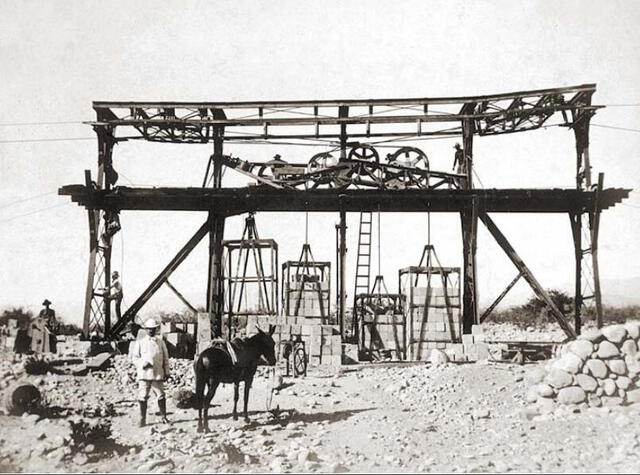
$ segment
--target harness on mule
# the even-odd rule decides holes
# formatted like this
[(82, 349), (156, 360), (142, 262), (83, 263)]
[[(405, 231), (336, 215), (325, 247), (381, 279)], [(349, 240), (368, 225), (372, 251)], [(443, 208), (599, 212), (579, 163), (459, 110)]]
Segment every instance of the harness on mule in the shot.
[(238, 357), (236, 352), (231, 342), (225, 339), (220, 338), (218, 339), (213, 339), (210, 346), (227, 352), (234, 366), (238, 364)]

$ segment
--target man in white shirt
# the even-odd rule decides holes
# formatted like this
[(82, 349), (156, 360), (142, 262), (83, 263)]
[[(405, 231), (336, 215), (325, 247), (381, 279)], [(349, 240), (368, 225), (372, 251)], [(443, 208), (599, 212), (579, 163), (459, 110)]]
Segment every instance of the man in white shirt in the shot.
[(140, 411), (140, 419), (139, 426), (144, 428), (146, 421), (147, 402), (151, 389), (156, 395), (163, 423), (169, 423), (166, 414), (166, 399), (163, 382), (168, 378), (170, 373), (168, 352), (165, 344), (161, 336), (155, 336), (159, 325), (154, 318), (149, 318), (144, 325), (145, 332), (141, 331), (136, 341), (132, 342), (129, 353), (137, 368), (138, 396)]
[(119, 279), (119, 274), (116, 270), (112, 274), (112, 280), (111, 284), (107, 298), (109, 301), (115, 301), (115, 312), (118, 322), (121, 318), (121, 305), (123, 297), (123, 291), (121, 283)]

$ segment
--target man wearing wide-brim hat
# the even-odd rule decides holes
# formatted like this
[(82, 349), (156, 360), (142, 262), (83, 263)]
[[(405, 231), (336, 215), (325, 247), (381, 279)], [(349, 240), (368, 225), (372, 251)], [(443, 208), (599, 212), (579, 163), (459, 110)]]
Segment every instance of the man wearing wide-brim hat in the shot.
[(156, 335), (159, 325), (155, 319), (151, 318), (144, 322), (143, 327), (145, 331), (140, 333), (137, 340), (130, 346), (130, 355), (137, 367), (138, 396), (140, 415), (139, 427), (143, 427), (146, 423), (147, 400), (152, 389), (156, 395), (163, 422), (168, 423), (166, 408), (166, 398), (164, 388), (164, 382), (170, 375), (169, 361), (167, 348), (161, 336)]
[(52, 302), (47, 299), (45, 299), (42, 304), (46, 308), (44, 308), (39, 312), (39, 316), (45, 321), (45, 326), (46, 330), (49, 341), (49, 348), (52, 353), (56, 353), (57, 341), (56, 335), (59, 329), (59, 324), (56, 318), (56, 314), (54, 310), (50, 307)]

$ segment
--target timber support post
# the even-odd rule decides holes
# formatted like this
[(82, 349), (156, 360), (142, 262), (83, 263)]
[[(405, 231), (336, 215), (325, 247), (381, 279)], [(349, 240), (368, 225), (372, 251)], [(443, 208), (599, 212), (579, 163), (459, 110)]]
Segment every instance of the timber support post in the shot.
[[(478, 200), (474, 197), (471, 201), (471, 206), (460, 212), (463, 244), (463, 299), (462, 320), (463, 334), (471, 334), (472, 326), (478, 323), (477, 292), (476, 284), (477, 280), (476, 261), (477, 240)], [(463, 183), (466, 189), (473, 189), (472, 177), (473, 171), (473, 145), (474, 123), (468, 119), (462, 121), (464, 168), (466, 178)], [(465, 108), (472, 107), (465, 104)]]
[(603, 312), (599, 274), (598, 251), (598, 242), (600, 218), (601, 210), (599, 200), (603, 187), (604, 173), (599, 173), (594, 203), (594, 207), (590, 216), (590, 231), (591, 245), (592, 267), (594, 286), (594, 294), (596, 310), (596, 317), (597, 327), (600, 328), (603, 326)]
[(579, 212), (575, 213), (570, 213), (569, 216), (571, 222), (572, 232), (574, 243), (575, 267), (575, 285), (574, 308), (574, 323), (576, 334), (580, 335), (582, 324), (582, 307), (583, 303), (582, 284), (582, 261), (583, 257), (582, 242), (582, 213)]
[(346, 222), (346, 212), (340, 210), (339, 239), (339, 258), (338, 263), (339, 277), (337, 286), (339, 298), (338, 317), (338, 321), (342, 338), (344, 338), (344, 324), (346, 300), (345, 288), (346, 274), (345, 268), (347, 248), (346, 245), (346, 231), (347, 227)]
[[(206, 310), (212, 322), (213, 333), (216, 338), (223, 335), (222, 320), (224, 309), (224, 272), (222, 259), (223, 255), (223, 247), (225, 216), (212, 210), (209, 213), (209, 256)], [(213, 140), (214, 150), (212, 158), (213, 165), (212, 188), (217, 189), (221, 188), (222, 180), (224, 127), (216, 127), (214, 131), (215, 135)]]
[(207, 294), (207, 305), (206, 310), (212, 321), (212, 328), (216, 337), (222, 336), (222, 316), (224, 311), (223, 290), (224, 278), (222, 265), (223, 243), (225, 220), (225, 216), (220, 214), (210, 213), (209, 218), (209, 260)]

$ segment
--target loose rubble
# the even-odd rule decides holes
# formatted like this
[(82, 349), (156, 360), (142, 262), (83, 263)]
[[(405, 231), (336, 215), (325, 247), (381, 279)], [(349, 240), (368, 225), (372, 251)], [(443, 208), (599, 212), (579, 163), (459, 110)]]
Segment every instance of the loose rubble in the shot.
[[(27, 380), (40, 389), (49, 411), (21, 416), (0, 415), (0, 467), (3, 471), (64, 472), (285, 472), (518, 472), (579, 472), (635, 472), (640, 463), (639, 403), (630, 398), (635, 383), (625, 358), (593, 359), (596, 344), (609, 340), (624, 356), (634, 352), (627, 340), (637, 341), (636, 327), (625, 327), (628, 335), (615, 344), (604, 336), (597, 343), (585, 337), (563, 351), (587, 360), (578, 370), (571, 356), (560, 367), (546, 368), (547, 362), (519, 365), (486, 361), (478, 363), (455, 363), (439, 358), (437, 362), (368, 364), (342, 367), (340, 371), (312, 370), (307, 378), (284, 378), (267, 411), (267, 397), (270, 386), (267, 368), (259, 367), (249, 404), (250, 423), (231, 420), (233, 386), (220, 386), (210, 409), (211, 434), (196, 433), (196, 411), (177, 406), (173, 395), (193, 390), (192, 361), (171, 359), (172, 377), (167, 384), (170, 425), (160, 423), (152, 397), (146, 427), (138, 429), (134, 367), (125, 355), (114, 356), (106, 370), (90, 372), (83, 376), (64, 374), (25, 375), (19, 362), (13, 363), (10, 355), (0, 355), (0, 385), (5, 388), (14, 381)], [(71, 422), (97, 427), (109, 421), (110, 434), (104, 443), (89, 441), (81, 445), (74, 440)], [(624, 405), (590, 407), (589, 397), (624, 397)], [(615, 373), (608, 364), (614, 359), (625, 361), (626, 373)], [(536, 394), (535, 403), (530, 402), (530, 387), (536, 387), (547, 396)], [(587, 396), (583, 402), (562, 404), (557, 399), (571, 401), (581, 399), (581, 391)], [(553, 373), (557, 380), (558, 388), (545, 380)], [(551, 407), (540, 408), (538, 400), (548, 401)], [(606, 371), (601, 387), (598, 372)]]
[(538, 374), (528, 396), (529, 402), (536, 402), (541, 410), (547, 412), (552, 411), (555, 404), (576, 406), (580, 408), (640, 403), (640, 353), (638, 349), (640, 330), (640, 322), (630, 322), (624, 325), (612, 325), (599, 329), (591, 329), (583, 333), (577, 340), (569, 342), (560, 349), (560, 355), (545, 366), (546, 372)]

